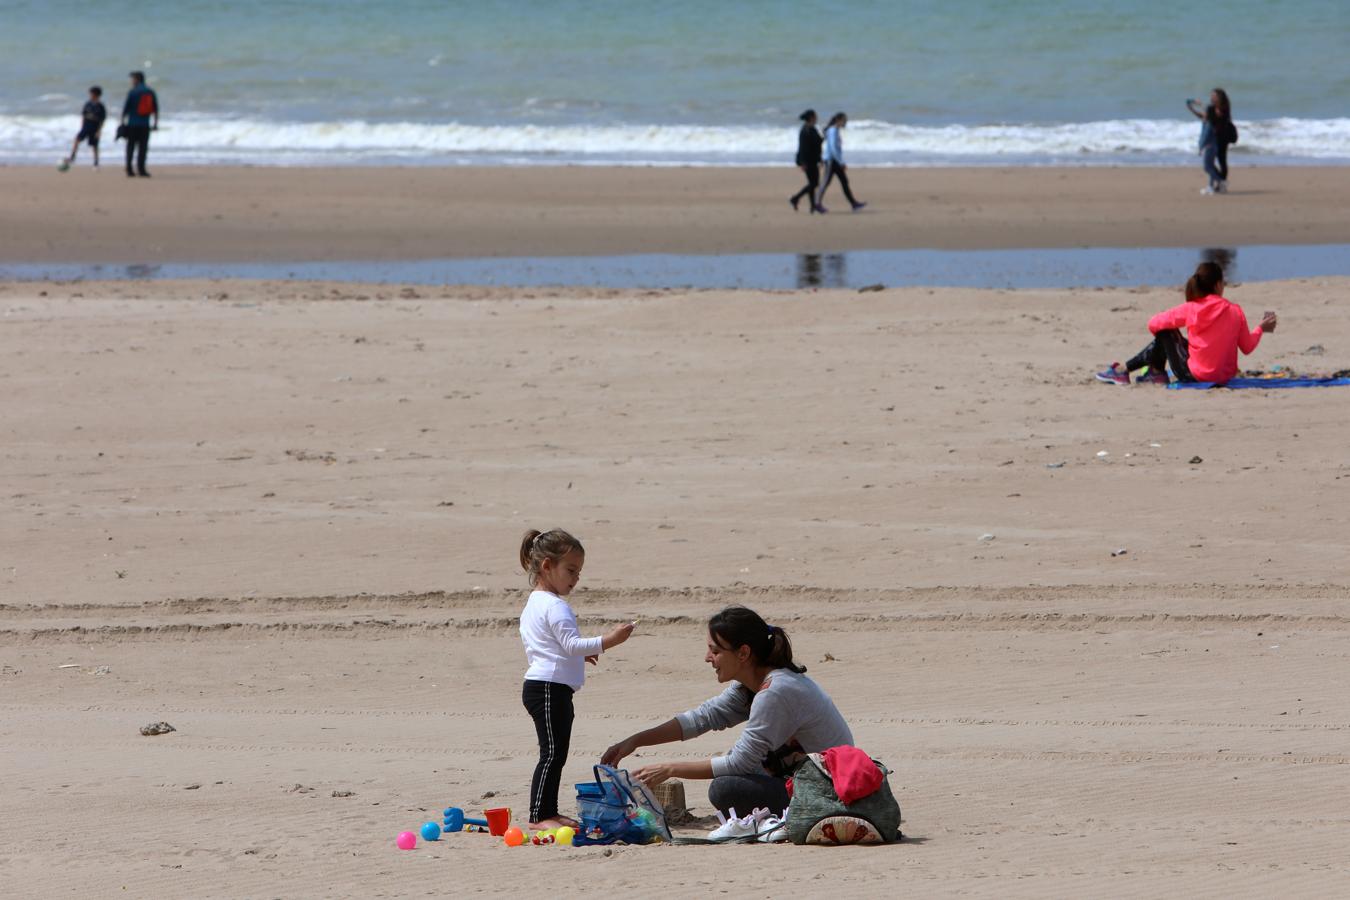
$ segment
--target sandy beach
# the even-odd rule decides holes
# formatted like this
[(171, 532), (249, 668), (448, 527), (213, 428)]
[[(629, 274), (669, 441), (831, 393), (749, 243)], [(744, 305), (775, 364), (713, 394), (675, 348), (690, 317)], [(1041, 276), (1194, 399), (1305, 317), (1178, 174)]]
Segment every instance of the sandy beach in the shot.
[[(0, 284), (0, 384), (5, 391), (0, 629), (0, 769), (9, 813), (0, 820), (0, 884), (39, 896), (403, 896), (457, 891), (526, 893), (546, 878), (617, 894), (782, 896), (782, 879), (848, 896), (945, 896), (1334, 895), (1346, 884), (1344, 782), (1350, 703), (1345, 662), (1349, 469), (1340, 391), (1180, 392), (1093, 384), (1092, 368), (1137, 350), (1148, 314), (1177, 300), (1171, 289), (1006, 292), (944, 289), (796, 293), (482, 289), (242, 282)], [(911, 842), (883, 850), (770, 847), (508, 848), (467, 834), (401, 854), (392, 841), (448, 805), (523, 807), (534, 751), (531, 723), (519, 706), (521, 576), (512, 557), (526, 526), (572, 527), (590, 551), (576, 605), (584, 631), (636, 617), (637, 636), (604, 658), (582, 694), (565, 785), (582, 780), (607, 744), (714, 694), (700, 624), (724, 603), (746, 602), (792, 633), (800, 657), (849, 718), (859, 744), (890, 765)], [(1350, 367), (1349, 279), (1247, 284), (1229, 293), (1250, 312), (1278, 308), (1282, 324), (1245, 363), (1327, 371)], [(315, 173), (206, 173), (189, 189), (168, 168), (152, 187), (99, 176), (99, 192), (201, 190), (227, 206), (218, 225), (167, 201), (147, 203), (141, 230), (229, 254), (263, 253), (266, 233), (228, 223), (271, 186), (300, 193)], [(350, 252), (341, 235), (380, 231), (362, 252), (412, 253), (413, 211), (322, 217), (367, 202), (315, 195), (283, 251)], [(628, 237), (610, 209), (578, 241), (616, 253), (660, 229), (689, 251), (715, 241), (746, 208), (730, 198), (701, 236), (693, 218), (662, 228), (654, 194)], [(1283, 199), (1223, 197), (1232, 241), (1279, 241)], [(1322, 240), (1343, 241), (1332, 189), (1296, 202)], [(785, 216), (752, 239), (787, 250), (806, 227), (852, 228), (862, 217), (814, 223)], [(67, 258), (34, 235), (62, 233), (18, 200), (3, 211), (37, 223), (15, 240), (36, 258)], [(934, 226), (990, 239), (1022, 203)], [(699, 758), (729, 749), (733, 731), (635, 758)], [(1171, 173), (1178, 199), (1157, 212), (1179, 230), (1203, 198), (1180, 195), (1191, 173)], [(116, 255), (115, 225), (84, 219), (80, 247)], [(48, 182), (48, 173), (0, 171), (0, 187), (17, 197)], [(689, 803), (707, 828), (706, 789), (690, 782)], [(509, 203), (487, 233), (505, 233), (520, 216)], [(1267, 170), (1249, 178), (1304, 179), (1311, 170)], [(160, 719), (178, 731), (144, 738), (137, 728)], [(902, 195), (912, 172), (876, 182)], [(523, 226), (510, 252), (535, 252)], [(1168, 233), (1132, 222), (1113, 234)], [(1036, 234), (1070, 236), (1063, 221)]]
[(853, 179), (858, 196), (871, 204), (863, 214), (849, 215), (835, 188), (835, 212), (824, 218), (792, 213), (785, 199), (802, 185), (795, 169), (641, 168), (252, 168), (163, 166), (149, 184), (125, 178), (114, 164), (101, 173), (1, 166), (0, 263), (67, 262), (142, 263), (408, 259), (661, 253), (834, 252), (847, 250), (922, 248), (955, 249), (1102, 246), (1215, 246), (1350, 243), (1350, 180), (1344, 168), (1290, 167), (1244, 169), (1235, 161), (1231, 193), (1224, 197), (1200, 197), (1203, 175), (1195, 168), (993, 168), (855, 169)]

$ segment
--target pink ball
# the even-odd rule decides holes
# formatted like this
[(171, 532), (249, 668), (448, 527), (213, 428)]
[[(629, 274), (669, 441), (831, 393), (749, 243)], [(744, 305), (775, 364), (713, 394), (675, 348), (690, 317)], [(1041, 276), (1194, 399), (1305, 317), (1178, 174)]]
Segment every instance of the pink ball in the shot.
[(416, 835), (412, 832), (406, 831), (399, 834), (396, 842), (399, 849), (404, 850), (411, 850), (415, 848), (416, 844)]

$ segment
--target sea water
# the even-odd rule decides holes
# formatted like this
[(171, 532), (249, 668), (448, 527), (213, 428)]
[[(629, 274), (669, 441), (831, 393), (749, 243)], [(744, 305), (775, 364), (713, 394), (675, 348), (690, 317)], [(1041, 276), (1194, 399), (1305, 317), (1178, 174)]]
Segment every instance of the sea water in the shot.
[(1234, 0), (1180, 4), (1163, 0), (890, 0), (476, 0), (188, 0), (123, 6), (66, 0), (0, 0), (0, 162), (47, 162), (70, 145), (87, 85), (99, 83), (114, 117), (124, 100), (128, 69), (144, 69), (161, 97), (163, 120), (153, 150), (160, 161), (301, 165), (348, 164), (616, 164), (741, 165), (791, 164), (799, 111), (849, 112), (848, 161), (864, 165), (955, 165), (1194, 164), (1198, 125), (1182, 105), (1218, 84), (1230, 91), (1242, 141), (1231, 151), (1239, 164), (1350, 163), (1350, 3), (1345, 0)]

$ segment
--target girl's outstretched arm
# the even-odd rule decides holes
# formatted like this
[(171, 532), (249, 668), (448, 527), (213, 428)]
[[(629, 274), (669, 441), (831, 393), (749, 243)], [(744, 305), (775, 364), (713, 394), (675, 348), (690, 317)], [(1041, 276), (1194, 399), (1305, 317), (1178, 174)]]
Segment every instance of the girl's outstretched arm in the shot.
[(641, 747), (674, 742), (683, 740), (683, 729), (678, 721), (673, 718), (666, 722), (630, 736), (608, 748), (602, 756), (601, 763), (608, 765), (617, 765), (621, 760)]

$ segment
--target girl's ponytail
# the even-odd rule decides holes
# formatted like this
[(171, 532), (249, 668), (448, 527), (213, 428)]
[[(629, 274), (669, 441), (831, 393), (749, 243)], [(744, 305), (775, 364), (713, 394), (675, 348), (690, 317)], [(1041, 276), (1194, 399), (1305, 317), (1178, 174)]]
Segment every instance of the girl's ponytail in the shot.
[(527, 572), (531, 570), (530, 561), (531, 552), (534, 543), (541, 533), (540, 531), (531, 529), (525, 532), (520, 548), (520, 555), (519, 557), (521, 568)]

